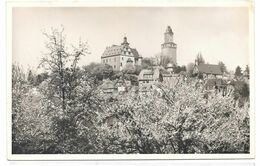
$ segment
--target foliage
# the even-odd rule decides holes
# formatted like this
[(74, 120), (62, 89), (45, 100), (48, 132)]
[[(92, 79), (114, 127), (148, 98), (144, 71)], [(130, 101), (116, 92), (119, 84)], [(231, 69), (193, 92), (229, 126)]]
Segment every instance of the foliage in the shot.
[(174, 73), (178, 73), (177, 74), (181, 72), (182, 71), (186, 71), (186, 66), (174, 66), (174, 71), (173, 69)]
[[(200, 89), (196, 89), (194, 84), (191, 85), (183, 83), (172, 89), (167, 88), (162, 85), (157, 89), (161, 92), (162, 96), (154, 95), (159, 93), (154, 93), (139, 95), (128, 94), (118, 99), (117, 101), (107, 105), (103, 113), (99, 114), (99, 122), (104, 122), (101, 126), (101, 138), (109, 140), (106, 145), (105, 153), (230, 153), (249, 152), (249, 144), (248, 109), (248, 104), (241, 108), (236, 105), (233, 99), (228, 96), (224, 97), (222, 95), (218, 95), (206, 102)], [(225, 127), (225, 132), (222, 131)]]
[(142, 93), (134, 93), (130, 91), (122, 95), (114, 96), (112, 100), (106, 100), (102, 91), (95, 83), (94, 78), (84, 74), (79, 77), (80, 84), (76, 85), (74, 98), (68, 101), (67, 110), (67, 114), (63, 114), (62, 107), (59, 100), (50, 100), (46, 94), (51, 79), (47, 79), (37, 88), (36, 92), (29, 90), (25, 92), (19, 109), (24, 111), (19, 116), (19, 120), (13, 121), (14, 126), (20, 130), (15, 132), (16, 136), (12, 146), (16, 148), (16, 153), (249, 153), (249, 105), (247, 100), (241, 108), (232, 96), (222, 96), (222, 94), (217, 94), (213, 97), (204, 98), (203, 87), (197, 86), (196, 78), (188, 81), (179, 80), (176, 84), (171, 85), (157, 84), (153, 91)]
[(135, 70), (134, 74), (137, 75), (139, 75), (142, 69), (142, 66), (140, 65), (135, 65)]
[(44, 73), (41, 73), (37, 75), (35, 80), (34, 85), (37, 86), (40, 84), (49, 77), (48, 73), (46, 72), (42, 72)]
[(132, 63), (127, 63), (122, 71), (123, 72), (129, 74), (134, 74), (136, 72), (135, 67)]
[(91, 77), (95, 77), (96, 80), (101, 81), (104, 79), (106, 79), (111, 77), (115, 74), (114, 73), (112, 66), (108, 65), (108, 64), (92, 63), (90, 65), (84, 66), (83, 67), (84, 70), (86, 74), (87, 74)]
[(191, 76), (193, 75), (193, 72), (195, 64), (193, 63), (189, 63), (186, 68), (188, 75)]
[(246, 73), (248, 78), (249, 78), (250, 74), (250, 72), (249, 65), (246, 65), (245, 72)]
[(237, 66), (235, 72), (235, 76), (240, 77), (238, 76), (242, 76), (242, 74), (241, 67), (239, 66)]
[(234, 81), (235, 82), (232, 82), (233, 87), (234, 85), (234, 91), (233, 95), (235, 100), (238, 100), (240, 105), (244, 105), (245, 101), (249, 101), (249, 97), (250, 93), (249, 85), (245, 82), (241, 81)]
[(66, 113), (66, 100), (72, 98), (71, 94), (77, 83), (76, 79), (77, 73), (77, 64), (81, 56), (87, 55), (88, 51), (87, 44), (80, 41), (77, 47), (73, 46), (73, 51), (71, 52), (68, 51), (65, 42), (65, 37), (63, 33), (64, 29), (60, 30), (55, 29), (51, 29), (53, 30), (49, 34), (44, 32), (44, 34), (48, 40), (45, 45), (48, 51), (42, 59), (40, 65), (44, 67), (47, 71), (51, 72), (50, 77), (49, 89), (51, 89), (50, 97), (56, 98), (58, 96), (61, 100), (63, 112)]
[(171, 57), (167, 56), (161, 56), (160, 60), (160, 64), (159, 65), (164, 67), (168, 66), (166, 65), (173, 62), (172, 61)]
[(218, 64), (220, 67), (220, 69), (222, 73), (227, 72), (227, 69), (225, 64), (221, 61), (220, 60)]
[[(92, 63), (82, 68), (77, 66), (80, 56), (87, 54), (87, 45), (80, 42), (78, 47), (73, 47), (73, 51), (68, 51), (65, 42), (63, 31), (54, 30), (49, 34), (45, 34), (48, 39), (46, 46), (49, 52), (43, 57), (41, 65), (45, 66), (46, 72), (36, 76), (32, 73), (27, 76), (19, 66), (13, 64), (12, 73), (12, 145), (13, 153), (24, 154), (42, 154), (46, 153), (79, 154), (124, 153), (140, 153), (144, 154), (161, 153), (248, 153), (250, 136), (249, 125), (249, 100), (244, 100), (242, 105), (234, 97), (237, 93), (239, 99), (249, 97), (249, 89), (248, 84), (244, 84), (231, 94), (224, 96), (220, 93), (208, 93), (206, 98), (202, 85), (196, 78), (178, 79), (174, 82), (162, 83), (157, 83), (149, 87), (149, 92), (137, 92), (130, 87), (127, 92), (120, 94), (105, 94), (102, 89), (102, 80), (107, 78), (116, 79), (122, 78), (130, 81), (137, 87), (138, 81), (135, 71), (124, 70), (123, 72), (114, 72), (111, 66), (102, 64)], [(152, 66), (152, 59), (145, 59), (142, 68), (148, 68)], [(187, 72), (191, 74), (194, 64), (190, 64), (187, 68)], [(183, 66), (175, 70), (185, 70)], [(32, 80), (37, 81), (32, 84)]]
[(28, 83), (32, 85), (33, 83), (34, 85), (34, 77), (35, 77), (32, 72), (32, 69), (31, 71), (30, 69), (28, 74), (27, 81), (30, 82)]
[(142, 67), (143, 69), (147, 69), (151, 68), (154, 64), (152, 58), (143, 58), (142, 61)]
[(205, 64), (205, 61), (201, 53), (199, 52), (197, 55), (196, 59), (195, 60), (196, 63), (197, 61), (197, 65), (204, 64)]

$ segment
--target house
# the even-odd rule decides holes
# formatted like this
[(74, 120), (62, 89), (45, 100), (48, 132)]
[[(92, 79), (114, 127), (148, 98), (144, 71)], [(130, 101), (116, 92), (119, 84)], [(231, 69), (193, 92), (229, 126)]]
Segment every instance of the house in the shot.
[(112, 66), (113, 70), (115, 70), (120, 71), (124, 69), (128, 61), (133, 63), (133, 65), (141, 65), (142, 58), (136, 49), (130, 47), (126, 37), (124, 37), (124, 41), (120, 44), (122, 45), (112, 45), (111, 47), (107, 47), (103, 53), (101, 57), (101, 63), (103, 64), (107, 64), (111, 66)]
[(167, 71), (173, 73), (174, 71), (174, 65), (172, 63), (168, 63), (166, 67), (165, 68)]
[(157, 82), (161, 82), (163, 81), (163, 77), (161, 73), (159, 68), (157, 67), (158, 68), (150, 69), (145, 69), (141, 70), (141, 71), (138, 77), (139, 86), (141, 86), (147, 84), (153, 84)]
[(196, 65), (195, 63), (195, 66), (193, 70), (193, 74), (202, 74), (203, 78), (221, 78), (223, 74), (219, 65), (207, 64), (202, 64)]
[(131, 85), (131, 81), (130, 80), (126, 80), (121, 77), (122, 78), (120, 78), (117, 80), (116, 80), (114, 85), (118, 92), (120, 92), (118, 93), (122, 92), (120, 93), (128, 91), (129, 88), (130, 90)]
[(229, 95), (234, 89), (234, 87), (231, 81), (227, 81), (222, 79), (208, 79), (205, 84), (204, 86), (204, 90), (213, 92), (218, 93), (222, 93), (223, 96)]
[(108, 79), (103, 80), (103, 84), (101, 85), (103, 92), (107, 94), (122, 93), (128, 91), (131, 87), (131, 81), (129, 80), (123, 79), (122, 77), (118, 79), (117, 79), (113, 81), (112, 81)]
[(103, 81), (103, 85), (102, 83), (101, 87), (104, 93), (109, 94), (114, 94), (112, 93), (116, 92), (117, 88), (114, 86), (114, 82), (108, 79), (104, 80)]
[(176, 73), (170, 72), (170, 71), (166, 69), (166, 70), (161, 69), (160, 71), (162, 75), (163, 79), (163, 82), (166, 83), (176, 83), (176, 82), (179, 78), (179, 74), (174, 74)]

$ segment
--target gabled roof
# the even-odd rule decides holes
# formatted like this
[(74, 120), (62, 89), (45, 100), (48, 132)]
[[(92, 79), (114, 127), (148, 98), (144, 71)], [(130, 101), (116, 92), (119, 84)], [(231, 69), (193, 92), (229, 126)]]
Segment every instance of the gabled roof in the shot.
[(132, 54), (133, 54), (135, 58), (139, 58), (140, 56), (138, 52), (135, 48), (131, 48)]
[(202, 73), (209, 74), (218, 75), (222, 75), (223, 73), (222, 74), (221, 69), (219, 65), (205, 64), (199, 64), (201, 65), (197, 66), (198, 71)]
[(123, 46), (115, 45), (110, 46), (112, 47), (107, 47), (102, 55), (102, 57), (113, 56), (113, 55), (117, 55), (121, 54), (123, 50)]
[(104, 58), (104, 57), (108, 57), (118, 55), (122, 55), (131, 56), (137, 58), (141, 58), (141, 57), (138, 52), (135, 48), (131, 48), (128, 43), (126, 37), (124, 37), (124, 42), (120, 45), (113, 45), (109, 47), (106, 48), (101, 57)]

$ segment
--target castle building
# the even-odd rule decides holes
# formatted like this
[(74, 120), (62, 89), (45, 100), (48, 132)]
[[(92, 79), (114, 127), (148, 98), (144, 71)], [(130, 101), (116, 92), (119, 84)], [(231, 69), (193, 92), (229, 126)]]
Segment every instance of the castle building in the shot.
[(130, 45), (127, 40), (127, 37), (124, 37), (124, 39), (121, 45), (113, 45), (109, 47), (107, 47), (101, 57), (101, 63), (106, 64), (107, 64), (113, 67), (113, 70), (117, 70), (120, 71), (125, 68), (125, 67), (128, 63), (132, 63), (134, 65), (141, 65), (141, 63), (142, 57), (141, 57), (136, 49), (129, 46)]
[[(171, 63), (175, 65), (177, 64), (177, 57), (176, 52), (177, 46), (173, 41), (173, 32), (170, 26), (168, 26), (165, 33), (164, 34), (164, 42), (165, 43), (161, 44), (161, 61), (167, 60), (167, 63)], [(163, 61), (162, 63), (164, 63)]]

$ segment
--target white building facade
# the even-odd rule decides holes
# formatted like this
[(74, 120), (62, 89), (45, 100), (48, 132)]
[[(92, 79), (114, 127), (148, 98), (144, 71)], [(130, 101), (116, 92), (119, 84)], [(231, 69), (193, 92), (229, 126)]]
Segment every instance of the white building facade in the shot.
[(136, 49), (130, 47), (126, 37), (124, 37), (124, 39), (123, 43), (120, 44), (122, 45), (112, 45), (111, 47), (107, 47), (101, 57), (101, 63), (110, 65), (111, 67), (112, 65), (113, 70), (117, 70), (120, 71), (125, 68), (126, 64), (130, 61), (134, 62), (133, 63), (133, 65), (141, 65), (142, 57), (141, 57)]

